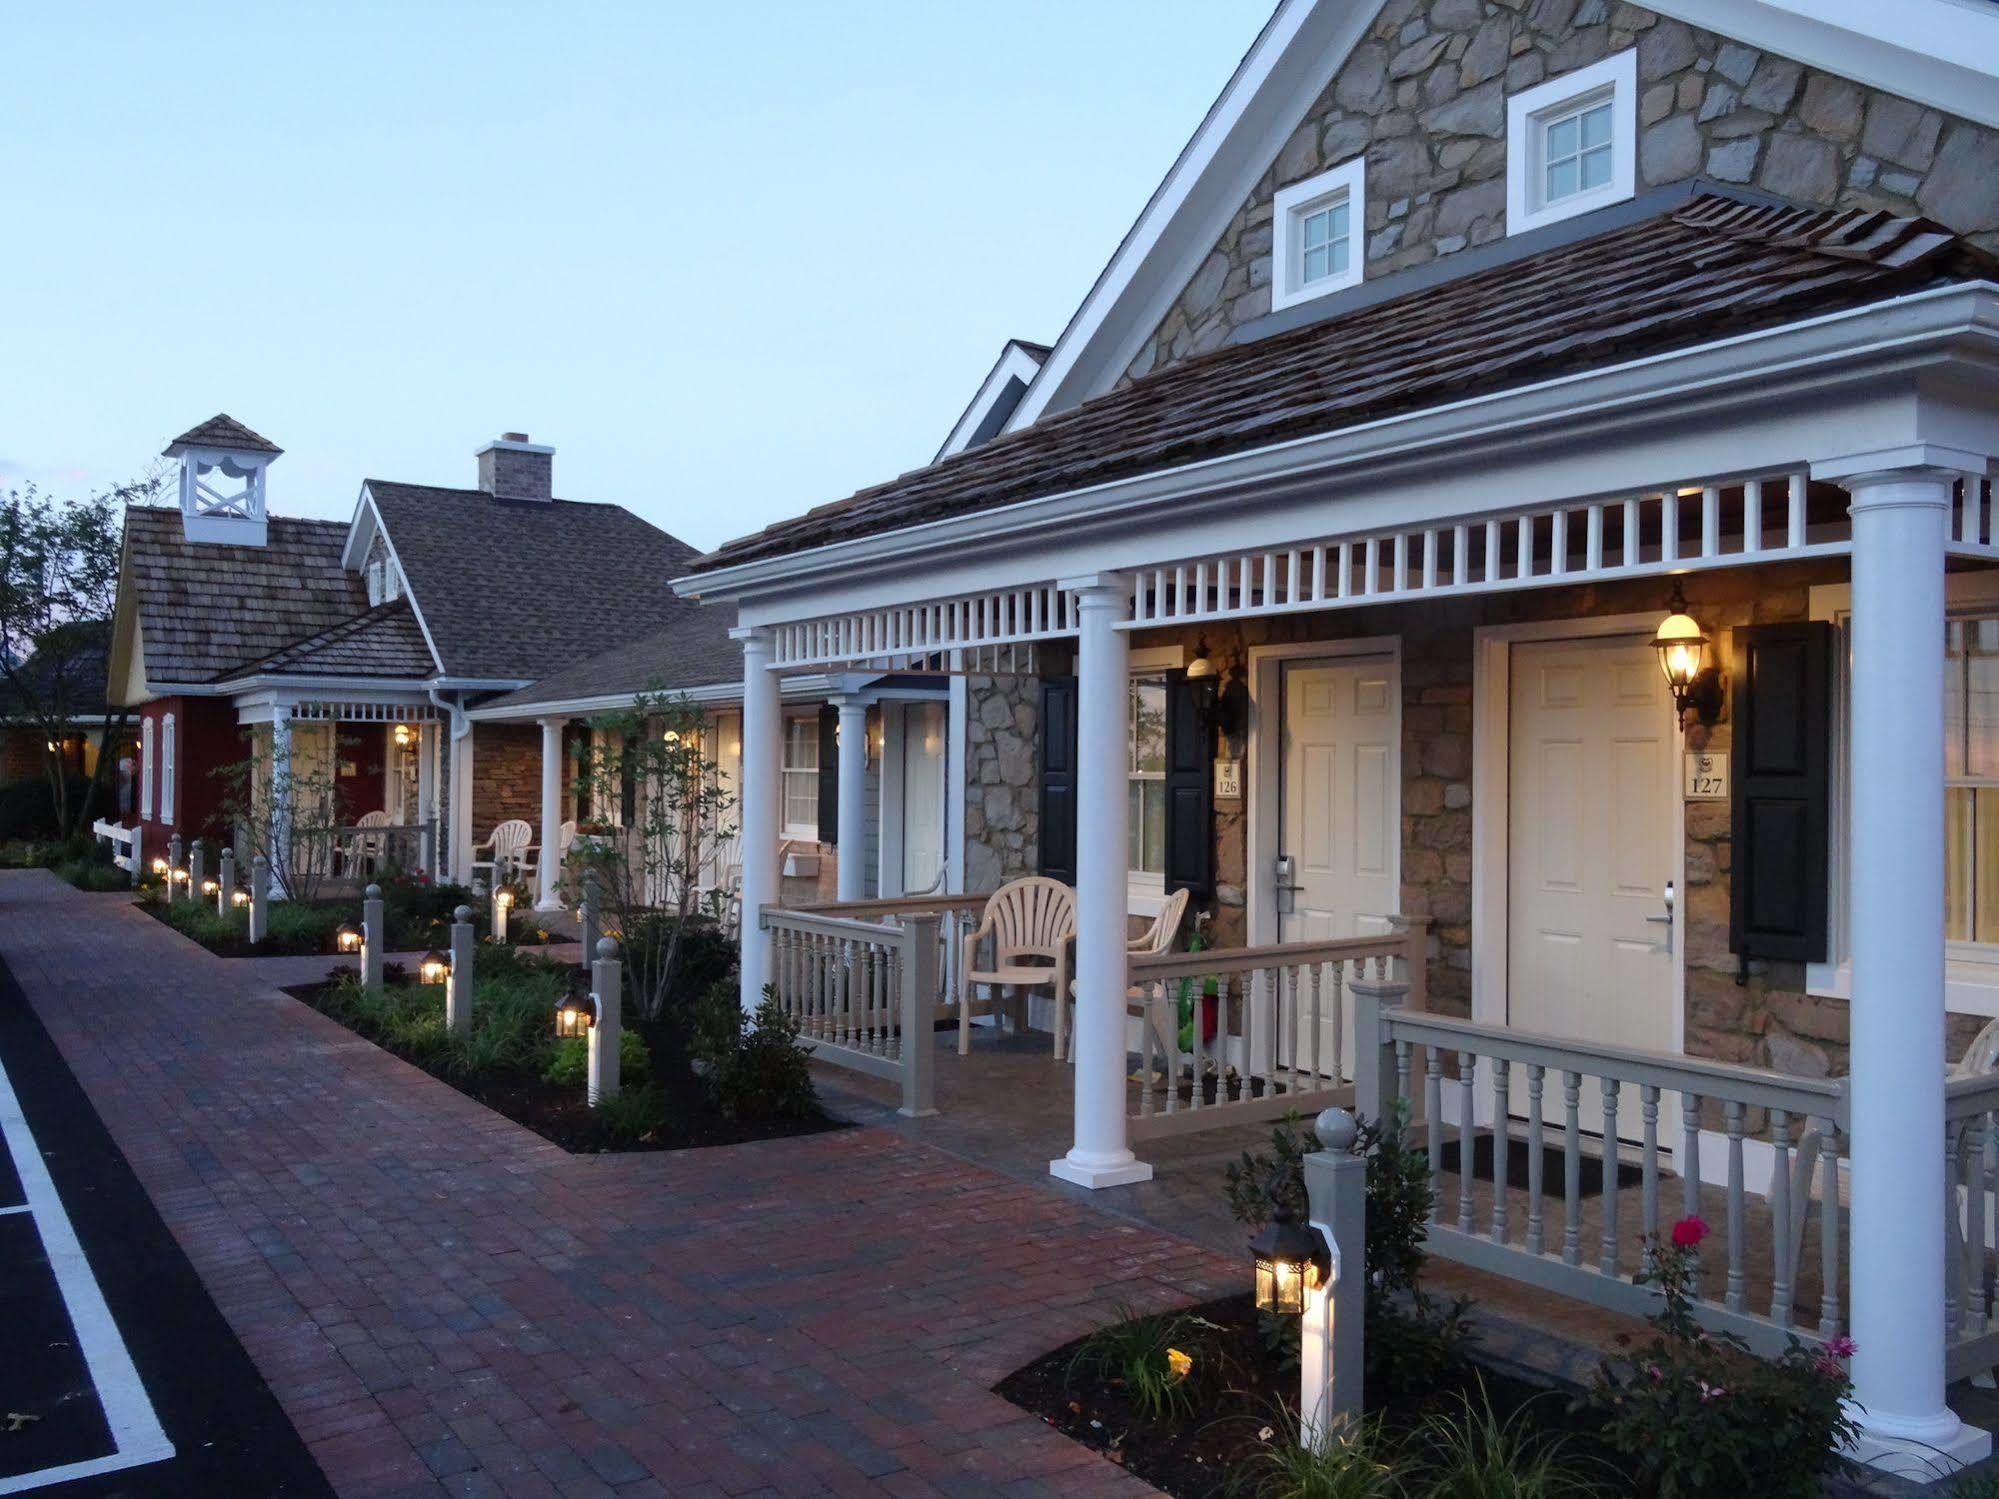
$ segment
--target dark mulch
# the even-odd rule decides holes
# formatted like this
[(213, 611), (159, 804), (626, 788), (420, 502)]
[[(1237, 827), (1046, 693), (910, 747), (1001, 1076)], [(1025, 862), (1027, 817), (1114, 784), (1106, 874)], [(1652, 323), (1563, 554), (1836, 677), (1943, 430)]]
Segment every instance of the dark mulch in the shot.
[[(747, 1119), (726, 1117), (713, 1105), (699, 1076), (661, 1090), (664, 1109), (658, 1129), (635, 1140), (613, 1132), (587, 1103), (581, 1086), (558, 1086), (533, 1073), (518, 1071), (446, 1072), (427, 1059), (364, 1037), (491, 1109), (575, 1154), (643, 1152), (707, 1147), (797, 1136), (850, 1127), (821, 1113), (807, 1119)], [(325, 1003), (336, 981), (331, 979), (283, 990), (339, 1022), (343, 1019)], [(665, 1055), (661, 1046), (648, 1035), (649, 1050), (655, 1059)]]
[[(1092, 1370), (1072, 1369), (1084, 1338), (1047, 1353), (997, 1383), (995, 1392), (1171, 1495), (1192, 1499), (1256, 1493), (1251, 1463), (1256, 1453), (1282, 1437), (1287, 1424), (1279, 1409), (1295, 1411), (1300, 1390), (1297, 1367), (1285, 1367), (1263, 1339), (1251, 1295), (1245, 1293), (1187, 1309), (1186, 1315), (1218, 1324), (1212, 1331), (1189, 1328), (1178, 1344), (1195, 1359), (1189, 1379), (1198, 1382), (1193, 1414), (1159, 1421), (1136, 1409), (1120, 1386), (1099, 1382)], [(1416, 1395), (1368, 1405), (1392, 1433), (1411, 1431), (1433, 1412), (1458, 1413), (1462, 1396), (1482, 1384), (1493, 1410), (1503, 1418), (1528, 1405), (1536, 1428), (1575, 1441), (1577, 1451), (1600, 1463), (1604, 1451), (1589, 1438), (1601, 1428), (1591, 1415), (1569, 1411), (1573, 1391), (1555, 1389), (1488, 1368), (1472, 1366), (1457, 1380)]]

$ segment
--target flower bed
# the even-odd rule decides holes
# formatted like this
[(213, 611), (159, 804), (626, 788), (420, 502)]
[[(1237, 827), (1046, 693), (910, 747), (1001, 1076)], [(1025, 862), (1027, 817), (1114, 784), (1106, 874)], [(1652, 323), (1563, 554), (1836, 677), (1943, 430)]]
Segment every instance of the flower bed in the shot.
[[(140, 888), (141, 908), (216, 955), (226, 957), (332, 955), (336, 934), (342, 926), (360, 927), (361, 896), (308, 901), (271, 901), (268, 907), (265, 939), (254, 947), (248, 940), (248, 907), (218, 911), (213, 897), (181, 894), (168, 903), (163, 886), (155, 879)], [(453, 910), (463, 904), (473, 910), (475, 926), (485, 929), (483, 906), (463, 887), (432, 882), (426, 876), (387, 874), (381, 880), (388, 951), (414, 951), (448, 946), (448, 928)], [(525, 933), (514, 933), (517, 940), (526, 940)]]
[(741, 1024), (731, 991), (718, 1003), (688, 1007), (697, 1025), (627, 1026), (621, 1050), (622, 1089), (618, 1097), (591, 1109), (585, 1099), (586, 1042), (554, 1035), (554, 1007), (581, 984), (580, 968), (483, 944), (476, 954), (472, 1031), (455, 1037), (445, 1026), (443, 985), (412, 985), (392, 966), (381, 989), (369, 989), (343, 969), (320, 983), (287, 991), (350, 1029), (571, 1152), (642, 1151), (737, 1143), (839, 1127), (819, 1110), (804, 1061), (789, 1034)]

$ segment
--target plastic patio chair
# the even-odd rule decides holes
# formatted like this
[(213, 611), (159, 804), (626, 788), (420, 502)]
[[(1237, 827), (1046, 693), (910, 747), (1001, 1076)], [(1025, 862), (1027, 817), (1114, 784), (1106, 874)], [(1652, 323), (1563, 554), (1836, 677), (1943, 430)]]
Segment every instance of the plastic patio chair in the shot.
[[(475, 856), (471, 867), (474, 875), (483, 868), (489, 875), (489, 888), (496, 888), (516, 874), (528, 875), (529, 852), (533, 839), (531, 824), (521, 819), (508, 819), (496, 825), (488, 839), (473, 850)], [(476, 857), (482, 850), (489, 851), (489, 857), (482, 859)]]
[[(989, 991), (1012, 990), (1019, 1021), (1024, 1019), (1025, 992), (1049, 984), (1057, 1005), (1054, 1057), (1060, 1061), (1066, 1050), (1062, 1008), (1058, 999), (1068, 988), (1068, 945), (1075, 935), (1075, 900), (1072, 888), (1048, 877), (1032, 876), (1006, 884), (988, 898), (978, 925), (966, 938), (958, 987), (960, 1056), (969, 1053), (973, 987), (984, 984)], [(977, 944), (988, 935), (993, 939), (993, 961), (988, 968), (975, 968)], [(990, 996), (981, 1007), (990, 1013), (995, 1000)]]

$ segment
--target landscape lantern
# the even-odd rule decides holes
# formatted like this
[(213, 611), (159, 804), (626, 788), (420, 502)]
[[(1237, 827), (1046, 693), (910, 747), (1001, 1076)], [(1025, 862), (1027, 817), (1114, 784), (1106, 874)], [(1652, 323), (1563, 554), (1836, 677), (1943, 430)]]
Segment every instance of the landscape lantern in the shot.
[(220, 890), (220, 884), (218, 880), (211, 878), (203, 879), (201, 891), (204, 896), (212, 897), (217, 895)]
[(250, 891), (239, 888), (232, 891), (231, 902), (234, 907), (240, 908), (247, 907), (251, 901)]
[(168, 861), (163, 857), (155, 857), (151, 862), (151, 871), (158, 876), (166, 876), (169, 870)]
[(1265, 1228), (1250, 1243), (1255, 1275), (1255, 1300), (1258, 1311), (1287, 1315), (1303, 1315), (1308, 1291), (1318, 1288), (1330, 1265), (1322, 1236), (1297, 1220), (1296, 1215), (1286, 1207), (1275, 1210)]
[(571, 996), (563, 1000), (556, 1009), (556, 1033), (559, 1038), (584, 1038), (595, 1024), (594, 1007), (589, 999), (581, 999)]
[(336, 931), (335, 938), (337, 951), (341, 953), (354, 953), (360, 950), (362, 943), (362, 934), (350, 925), (343, 925)]
[(191, 876), (186, 868), (172, 868), (169, 877), (174, 884), (186, 884)]
[(441, 984), (447, 979), (451, 967), (443, 954), (433, 949), (425, 953), (419, 962), (418, 969), (419, 983), (427, 985)]

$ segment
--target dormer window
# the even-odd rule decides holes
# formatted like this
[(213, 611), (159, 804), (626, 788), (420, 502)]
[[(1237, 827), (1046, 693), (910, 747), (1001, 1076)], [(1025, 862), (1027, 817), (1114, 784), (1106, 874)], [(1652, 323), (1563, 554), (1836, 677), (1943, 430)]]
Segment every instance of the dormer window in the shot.
[(1636, 53), (1631, 49), (1508, 97), (1508, 233), (1517, 233), (1628, 199), (1634, 194)]
[(1363, 276), (1364, 249), (1360, 238), (1364, 228), (1364, 159), (1358, 157), (1317, 176), (1279, 190), (1274, 201), (1272, 310), (1290, 306), (1358, 284)]

